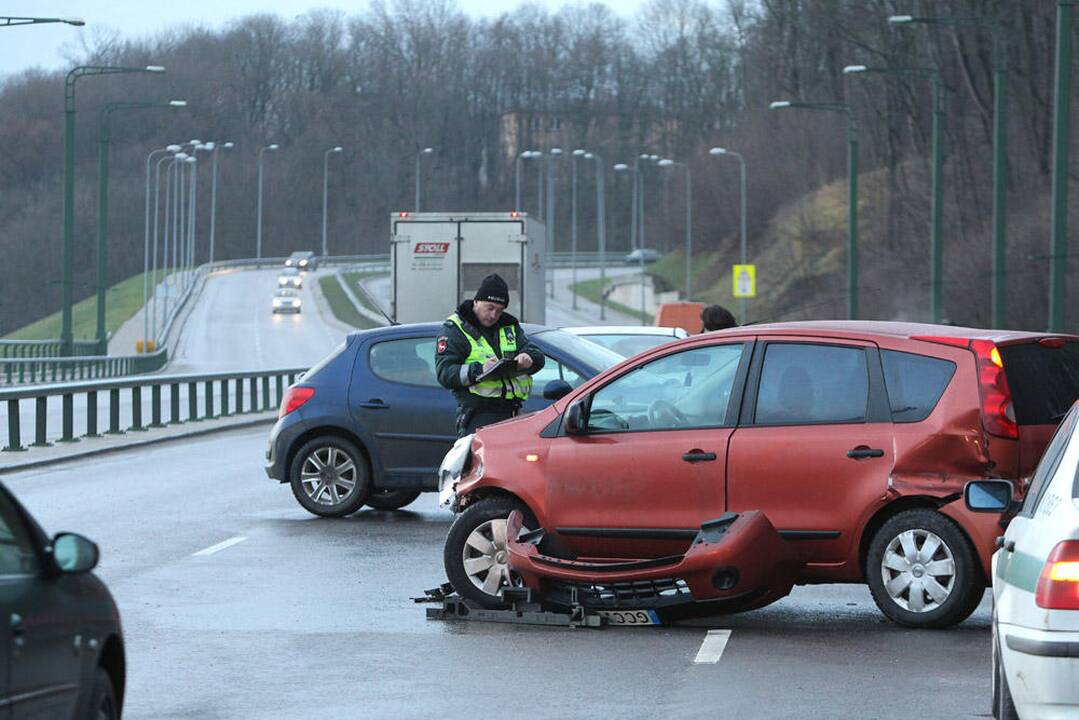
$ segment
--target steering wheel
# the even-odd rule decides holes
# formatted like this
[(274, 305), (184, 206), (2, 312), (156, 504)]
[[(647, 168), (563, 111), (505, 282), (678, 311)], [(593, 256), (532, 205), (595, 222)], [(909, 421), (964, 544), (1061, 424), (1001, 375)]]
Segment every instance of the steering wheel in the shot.
[(651, 403), (648, 409), (648, 413), (649, 423), (651, 427), (664, 424), (661, 420), (665, 414), (672, 422), (670, 424), (676, 427), (681, 426), (685, 426), (689, 424), (688, 418), (671, 403), (665, 400), (657, 399)]

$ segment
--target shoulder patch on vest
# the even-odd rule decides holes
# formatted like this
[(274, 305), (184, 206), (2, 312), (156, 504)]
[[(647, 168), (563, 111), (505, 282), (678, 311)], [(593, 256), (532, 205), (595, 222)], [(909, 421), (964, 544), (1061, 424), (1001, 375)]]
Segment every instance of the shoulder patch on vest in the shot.
[(447, 349), (448, 345), (448, 337), (444, 336), (440, 336), (437, 340), (436, 345), (436, 353), (440, 354), (444, 353)]

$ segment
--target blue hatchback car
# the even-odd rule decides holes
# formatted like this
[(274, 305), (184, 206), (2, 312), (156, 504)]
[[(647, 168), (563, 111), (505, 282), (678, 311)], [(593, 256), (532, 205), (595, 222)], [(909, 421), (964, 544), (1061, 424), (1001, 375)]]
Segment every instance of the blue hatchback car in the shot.
[[(279, 420), (272, 429), (265, 466), (268, 477), (290, 485), (298, 502), (308, 511), (324, 517), (340, 517), (355, 512), (365, 504), (382, 510), (399, 509), (414, 501), (422, 491), (437, 491), (437, 468), (455, 439), (455, 402), (451, 393), (437, 383), (434, 364), (436, 339), (441, 330), (441, 322), (392, 326), (354, 333), (287, 390), (279, 412)], [(533, 395), (523, 407), (524, 413), (540, 410), (588, 379), (623, 360), (622, 356), (565, 331), (525, 324), (523, 329), (548, 358), (544, 368), (533, 377)]]

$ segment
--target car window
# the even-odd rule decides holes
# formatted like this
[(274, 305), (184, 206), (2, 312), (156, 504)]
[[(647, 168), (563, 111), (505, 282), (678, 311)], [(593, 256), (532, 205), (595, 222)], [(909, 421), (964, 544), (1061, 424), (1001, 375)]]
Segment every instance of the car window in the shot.
[(956, 364), (947, 360), (909, 353), (887, 350), (883, 350), (881, 354), (886, 386), (894, 422), (917, 422), (929, 417), (955, 372)]
[(1035, 470), (1020, 514), (1028, 516), (1033, 516), (1049, 482), (1055, 473), (1062, 459), (1077, 421), (1079, 413), (1071, 412), (1057, 429)]
[(420, 337), (389, 340), (372, 344), (369, 353), (370, 368), (375, 375), (385, 380), (398, 383), (431, 387), (440, 387), (436, 376), (434, 363), (435, 349), (435, 337)]
[(770, 343), (766, 349), (757, 400), (755, 419), (756, 424), (786, 425), (826, 423), (864, 422), (868, 397), (868, 377), (865, 351), (861, 348), (800, 343)]
[(4, 493), (0, 492), (0, 575), (16, 575), (35, 574), (41, 569), (35, 552), (31, 534), (11, 501)]
[(1058, 347), (1054, 345), (1044, 346), (1039, 343), (1000, 346), (1000, 351), (1008, 384), (1012, 391), (1016, 423), (1020, 425), (1056, 424), (1079, 397), (1079, 342), (1067, 342)]
[(603, 347), (570, 333), (560, 330), (546, 330), (535, 334), (536, 339), (555, 348), (565, 357), (570, 357), (598, 373), (622, 362), (625, 358)]
[(588, 429), (593, 432), (662, 430), (721, 426), (725, 424), (730, 397), (745, 344), (737, 343), (696, 348), (668, 355), (640, 366), (602, 387), (592, 397), (588, 418)]
[(601, 345), (624, 357), (629, 357), (674, 340), (673, 335), (641, 335), (619, 334), (596, 334), (580, 336), (590, 341)]
[(533, 383), (533, 387), (542, 391), (546, 384), (554, 380), (563, 380), (571, 386), (575, 388), (583, 382), (585, 378), (568, 366), (562, 364), (552, 358), (547, 357), (543, 368), (532, 376)]

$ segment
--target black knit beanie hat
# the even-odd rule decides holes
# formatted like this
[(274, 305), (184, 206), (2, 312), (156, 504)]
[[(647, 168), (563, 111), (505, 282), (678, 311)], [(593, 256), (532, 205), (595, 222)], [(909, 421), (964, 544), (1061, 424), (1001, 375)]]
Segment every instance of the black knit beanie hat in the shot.
[(477, 292), (474, 299), (478, 301), (487, 301), (497, 303), (507, 307), (509, 303), (509, 292), (507, 284), (498, 274), (490, 274), (483, 279)]

